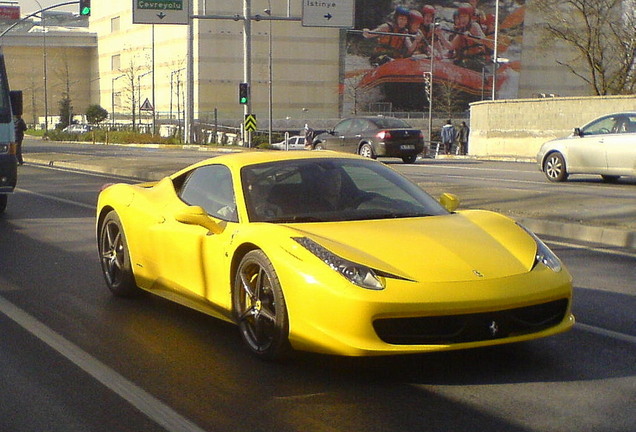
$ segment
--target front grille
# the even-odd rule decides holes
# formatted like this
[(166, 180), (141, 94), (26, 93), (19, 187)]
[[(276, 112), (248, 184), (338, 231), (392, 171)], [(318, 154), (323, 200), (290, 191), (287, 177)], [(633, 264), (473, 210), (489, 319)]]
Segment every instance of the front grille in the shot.
[(374, 321), (373, 326), (380, 339), (387, 343), (401, 345), (438, 344), (447, 344), (490, 340), (535, 333), (559, 324), (564, 318), (568, 305), (568, 298), (547, 303), (519, 308), (500, 311), (461, 315), (438, 316), (414, 318), (402, 318), (380, 319)]

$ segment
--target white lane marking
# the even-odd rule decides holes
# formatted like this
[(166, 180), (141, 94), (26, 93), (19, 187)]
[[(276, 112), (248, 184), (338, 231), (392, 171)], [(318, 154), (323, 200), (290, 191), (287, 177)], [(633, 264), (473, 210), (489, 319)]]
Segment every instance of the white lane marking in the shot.
[(62, 198), (56, 197), (49, 195), (36, 192), (20, 188), (16, 188), (15, 190), (21, 193), (28, 194), (48, 199), (62, 203), (76, 206), (88, 209), (95, 210), (97, 205), (90, 205)]
[(0, 297), (0, 312), (5, 315), (53, 349), (68, 359), (106, 387), (110, 389), (169, 432), (205, 432), (205, 431), (144, 390), (125, 378), (42, 323), (1, 296)]
[(631, 253), (627, 251), (619, 251), (607, 248), (587, 246), (588, 245), (575, 244), (567, 242), (548, 240), (544, 240), (545, 243), (552, 244), (559, 246), (567, 247), (577, 249), (582, 249), (600, 253), (609, 254), (629, 258), (636, 258), (636, 253)]
[(636, 336), (626, 334), (605, 329), (594, 326), (589, 325), (576, 322), (575, 327), (583, 330), (589, 332), (614, 339), (633, 344), (636, 344)]

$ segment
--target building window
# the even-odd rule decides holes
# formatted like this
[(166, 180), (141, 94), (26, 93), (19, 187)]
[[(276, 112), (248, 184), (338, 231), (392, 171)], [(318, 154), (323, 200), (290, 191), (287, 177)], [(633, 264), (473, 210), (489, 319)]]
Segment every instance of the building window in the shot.
[(121, 65), (121, 59), (119, 54), (115, 55), (114, 54), (111, 58), (111, 70), (116, 71), (117, 71), (120, 69)]
[(117, 17), (111, 18), (111, 33), (114, 32), (116, 32), (120, 30), (120, 18), (118, 15)]

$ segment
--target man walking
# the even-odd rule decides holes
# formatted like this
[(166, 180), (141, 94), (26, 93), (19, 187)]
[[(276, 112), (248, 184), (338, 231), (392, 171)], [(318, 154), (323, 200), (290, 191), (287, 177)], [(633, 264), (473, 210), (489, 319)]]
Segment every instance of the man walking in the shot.
[(456, 136), (456, 131), (452, 123), (451, 119), (449, 119), (446, 124), (442, 127), (441, 132), (441, 139), (443, 148), (446, 155), (450, 154), (451, 147), (455, 140)]
[(24, 138), (24, 133), (27, 128), (26, 124), (22, 118), (21, 115), (17, 115), (15, 121), (15, 128), (16, 150), (16, 157), (19, 165), (23, 165), (22, 147), (22, 143)]
[(463, 155), (467, 154), (467, 150), (469, 135), (470, 130), (465, 121), (462, 121), (461, 125), (459, 128), (457, 136), (458, 140), (457, 155)]

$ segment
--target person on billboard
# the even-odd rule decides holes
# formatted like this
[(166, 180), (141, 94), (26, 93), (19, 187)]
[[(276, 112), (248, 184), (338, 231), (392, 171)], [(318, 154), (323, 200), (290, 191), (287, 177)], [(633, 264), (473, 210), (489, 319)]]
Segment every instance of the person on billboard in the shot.
[(408, 34), (408, 21), (410, 12), (409, 9), (399, 5), (394, 11), (392, 19), (371, 30), (367, 28), (363, 29), (363, 37), (369, 39), (377, 39), (377, 46), (375, 47), (374, 54), (369, 61), (375, 65), (380, 65), (397, 58), (403, 58), (405, 55), (405, 37), (399, 34)]
[[(424, 5), (421, 10), (423, 21), (421, 26), (421, 30), (423, 35), (423, 40), (425, 41), (426, 45), (424, 53), (430, 56), (434, 55), (440, 58), (444, 49), (440, 40), (444, 38), (443, 37), (441, 28), (436, 28), (435, 24), (436, 10), (434, 6), (428, 5)], [(431, 48), (431, 42), (433, 42), (433, 46)]]
[(411, 56), (415, 54), (421, 54), (428, 51), (427, 45), (423, 40), (423, 34), (421, 30), (421, 26), (424, 20), (422, 14), (416, 10), (410, 10), (408, 24), (408, 32), (411, 37), (405, 38), (405, 44), (406, 56)]
[(484, 64), (485, 47), (484, 45), (486, 38), (480, 25), (473, 21), (474, 9), (470, 5), (460, 6), (453, 14), (454, 24), (453, 36), (450, 40), (449, 51), (450, 56), (456, 65), (476, 70), (481, 71)]

